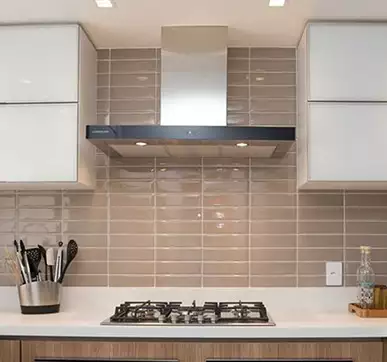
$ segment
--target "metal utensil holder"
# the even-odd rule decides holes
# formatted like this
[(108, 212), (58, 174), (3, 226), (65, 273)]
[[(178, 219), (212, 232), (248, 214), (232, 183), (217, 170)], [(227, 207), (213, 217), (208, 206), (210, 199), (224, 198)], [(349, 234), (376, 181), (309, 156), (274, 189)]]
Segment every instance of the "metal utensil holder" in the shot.
[(48, 281), (38, 281), (17, 286), (20, 305), (22, 314), (39, 314), (58, 313), (60, 309), (61, 287), (60, 283)]

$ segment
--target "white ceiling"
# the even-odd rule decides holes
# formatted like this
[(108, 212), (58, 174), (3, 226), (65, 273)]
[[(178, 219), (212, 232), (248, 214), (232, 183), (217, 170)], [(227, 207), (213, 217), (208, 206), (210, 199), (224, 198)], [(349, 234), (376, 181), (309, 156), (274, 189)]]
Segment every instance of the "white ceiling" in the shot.
[(160, 47), (160, 27), (167, 25), (229, 25), (229, 46), (295, 46), (307, 19), (365, 19), (387, 20), (387, 0), (287, 0), (287, 5), (283, 8), (270, 8), (267, 0), (114, 0), (117, 6), (112, 9), (98, 9), (93, 0), (0, 0), (0, 22), (5, 23), (34, 22), (81, 22), (98, 48), (143, 47)]

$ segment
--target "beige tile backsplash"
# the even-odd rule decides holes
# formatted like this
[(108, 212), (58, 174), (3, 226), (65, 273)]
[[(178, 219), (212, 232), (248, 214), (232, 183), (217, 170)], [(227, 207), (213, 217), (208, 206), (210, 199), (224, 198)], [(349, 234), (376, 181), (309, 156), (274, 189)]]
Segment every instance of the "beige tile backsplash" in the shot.
[[(78, 258), (69, 271), (67, 284), (80, 286), (189, 287), (304, 287), (325, 285), (325, 261), (343, 261), (345, 265), (345, 285), (354, 285), (360, 245), (367, 244), (373, 247), (374, 268), (380, 282), (387, 283), (387, 192), (296, 192), (296, 160), (294, 148), (283, 159), (261, 159), (219, 158), (197, 159), (141, 158), (108, 159), (104, 154), (97, 154), (98, 182), (96, 191), (32, 192), (0, 193), (0, 245), (11, 245), (14, 238), (22, 238), (30, 246), (35, 244), (54, 245), (60, 240), (76, 239), (80, 247)], [(271, 48), (230, 48), (228, 67), (228, 125), (294, 125), (296, 120), (295, 49)], [(159, 120), (160, 51), (156, 49), (117, 49), (98, 51), (98, 121), (110, 124), (157, 124)], [(0, 268), (0, 286), (12, 283)]]

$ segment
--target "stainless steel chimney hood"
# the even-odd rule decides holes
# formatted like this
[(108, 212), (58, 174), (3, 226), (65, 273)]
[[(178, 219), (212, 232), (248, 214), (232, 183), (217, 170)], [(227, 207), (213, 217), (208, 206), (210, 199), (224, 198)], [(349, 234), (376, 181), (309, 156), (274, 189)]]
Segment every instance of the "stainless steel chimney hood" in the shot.
[(117, 126), (101, 125), (87, 125), (86, 138), (107, 154), (113, 157), (222, 157), (281, 157), (288, 151), (295, 139), (295, 127), (251, 127), (227, 126), (227, 26), (175, 26), (162, 28), (161, 71), (161, 125), (149, 126), (150, 125), (139, 126), (121, 125)]

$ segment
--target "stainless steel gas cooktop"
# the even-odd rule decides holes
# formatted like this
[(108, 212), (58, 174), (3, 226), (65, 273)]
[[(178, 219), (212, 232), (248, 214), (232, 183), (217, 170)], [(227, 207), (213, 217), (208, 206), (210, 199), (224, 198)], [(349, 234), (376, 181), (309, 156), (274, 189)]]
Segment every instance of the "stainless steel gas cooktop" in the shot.
[(165, 325), (178, 326), (176, 325), (227, 326), (275, 326), (275, 324), (267, 312), (265, 305), (261, 302), (206, 302), (201, 305), (197, 305), (195, 301), (190, 305), (185, 305), (181, 302), (156, 302), (148, 300), (149, 301), (126, 302), (116, 307), (115, 312), (111, 317), (101, 323), (101, 325), (157, 325), (161, 326)]

